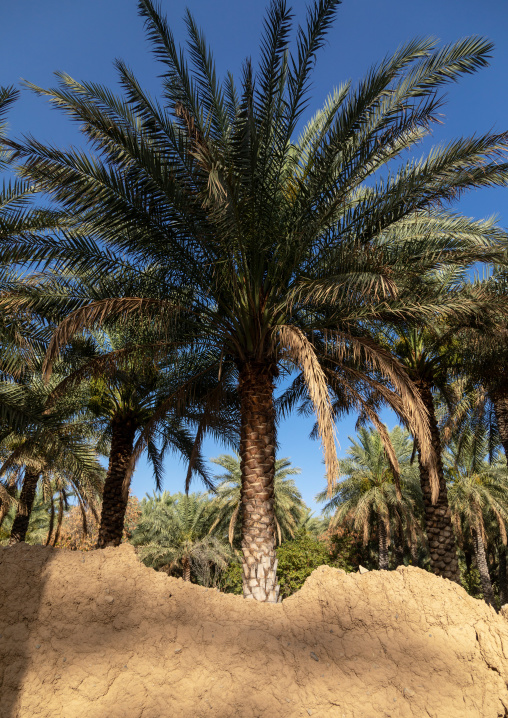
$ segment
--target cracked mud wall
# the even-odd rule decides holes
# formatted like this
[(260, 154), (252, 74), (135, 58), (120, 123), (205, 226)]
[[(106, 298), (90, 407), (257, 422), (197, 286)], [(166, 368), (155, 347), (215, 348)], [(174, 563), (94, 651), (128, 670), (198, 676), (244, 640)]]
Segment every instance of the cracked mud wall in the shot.
[(347, 575), (325, 565), (313, 573), (301, 591), (277, 605), (262, 605), (189, 584), (143, 567), (130, 546), (84, 553), (22, 545), (0, 549), (0, 718), (194, 718), (263, 718), (308, 716), (342, 718), (406, 717), (485, 718), (508, 716), (508, 621), (454, 584), (415, 568)]

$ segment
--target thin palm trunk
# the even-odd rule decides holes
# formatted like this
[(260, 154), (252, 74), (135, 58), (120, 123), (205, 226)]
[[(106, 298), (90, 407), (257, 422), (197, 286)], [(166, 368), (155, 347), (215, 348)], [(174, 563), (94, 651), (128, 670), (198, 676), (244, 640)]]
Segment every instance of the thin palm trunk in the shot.
[(436, 457), (436, 461), (439, 478), (439, 495), (436, 503), (432, 503), (432, 495), (429, 471), (426, 465), (422, 463), (420, 449), (418, 453), (421, 485), (425, 510), (425, 522), (429, 548), (431, 572), (460, 584), (460, 576), (455, 539), (448, 500), (447, 490), (442, 463), (441, 442), (432, 395), (428, 384), (422, 381), (419, 384), (421, 396), (427, 410), (431, 437), (432, 449)]
[(389, 568), (388, 542), (387, 537), (386, 527), (384, 522), (380, 517), (378, 520), (378, 529), (379, 551), (379, 570), (388, 570)]
[(111, 424), (112, 432), (111, 450), (108, 470), (104, 486), (101, 516), (97, 548), (104, 548), (110, 546), (117, 546), (121, 543), (127, 505), (126, 491), (124, 493), (124, 482), (133, 452), (134, 439), (136, 430), (136, 424), (132, 416), (113, 417)]
[(59, 500), (59, 504), (57, 524), (56, 530), (52, 546), (56, 546), (58, 542), (61, 530), (64, 514), (64, 502), (62, 493), (60, 493)]
[(504, 449), (505, 455), (508, 461), (508, 394), (500, 390), (489, 392), (493, 403), (500, 439)]
[(402, 526), (399, 522), (394, 532), (393, 543), (394, 553), (393, 551), (394, 567), (396, 568), (404, 565), (404, 538)]
[(55, 511), (54, 502), (54, 498), (55, 497), (51, 496), (50, 501), (50, 519), (49, 523), (48, 532), (45, 544), (46, 546), (50, 545), (51, 540), (54, 528)]
[(240, 366), (239, 389), (241, 408), (241, 425), (240, 448), (242, 482), (241, 491), (243, 570), (243, 597), (264, 602), (277, 602), (279, 591), (276, 575), (277, 563), (275, 549), (274, 488), (275, 448), (275, 416), (273, 400), (274, 382), (274, 369), (272, 365), (260, 362), (249, 361)]
[(418, 567), (419, 565), (419, 558), (418, 543), (416, 538), (414, 538), (413, 540), (412, 538), (410, 545), (411, 561), (413, 566)]
[(499, 591), (500, 605), (502, 606), (508, 603), (508, 587), (506, 569), (506, 548), (502, 543), (498, 548), (498, 579)]
[(474, 547), (477, 566), (480, 576), (482, 588), (483, 596), (486, 603), (492, 606), (495, 606), (494, 594), (489, 572), (488, 567), (484, 544), (479, 530), (474, 531), (473, 540)]
[(36, 470), (26, 467), (22, 487), (18, 502), (15, 518), (13, 522), (9, 544), (10, 545), (20, 542), (25, 541), (33, 505), (36, 493), (40, 472)]
[(189, 582), (190, 582), (191, 578), (191, 563), (188, 557), (184, 557), (182, 561), (183, 569), (183, 580)]

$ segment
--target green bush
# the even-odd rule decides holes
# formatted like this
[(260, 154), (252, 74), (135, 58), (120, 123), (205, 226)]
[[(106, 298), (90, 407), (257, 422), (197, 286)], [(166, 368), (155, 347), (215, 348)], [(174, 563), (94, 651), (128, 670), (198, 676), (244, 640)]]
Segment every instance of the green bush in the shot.
[[(310, 574), (321, 565), (328, 565), (349, 571), (353, 569), (354, 559), (352, 555), (355, 549), (353, 541), (347, 536), (333, 539), (330, 543), (326, 541), (314, 538), (309, 533), (302, 531), (292, 540), (284, 542), (276, 551), (278, 559), (278, 578), (280, 586), (280, 596), (285, 599), (300, 589)], [(242, 595), (242, 570), (240, 561), (235, 561), (223, 572), (220, 582), (220, 589), (225, 592)]]

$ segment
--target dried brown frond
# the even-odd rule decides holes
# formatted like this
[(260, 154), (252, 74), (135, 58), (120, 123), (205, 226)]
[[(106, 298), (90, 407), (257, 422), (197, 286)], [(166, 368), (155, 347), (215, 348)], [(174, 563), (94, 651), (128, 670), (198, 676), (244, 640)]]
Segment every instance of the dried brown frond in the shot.
[(282, 535), (280, 525), (276, 517), (275, 518), (274, 516), (277, 533), (279, 545), (283, 544), (282, 543)]
[(228, 539), (231, 546), (233, 545), (234, 536), (234, 532), (236, 523), (240, 510), (241, 503), (239, 502), (235, 508), (231, 517), (229, 525), (228, 534)]
[(328, 496), (330, 497), (339, 475), (339, 463), (337, 457), (335, 427), (332, 407), (325, 374), (321, 366), (311, 343), (299, 328), (288, 325), (282, 325), (275, 329), (278, 339), (279, 350), (289, 358), (301, 371), (316, 415), (318, 431), (322, 443), (326, 469), (326, 474), (328, 485)]

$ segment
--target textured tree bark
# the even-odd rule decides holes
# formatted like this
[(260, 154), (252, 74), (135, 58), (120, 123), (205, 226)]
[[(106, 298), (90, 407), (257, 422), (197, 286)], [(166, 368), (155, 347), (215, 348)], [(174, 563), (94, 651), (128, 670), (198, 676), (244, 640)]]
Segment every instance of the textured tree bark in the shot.
[(18, 501), (18, 505), (9, 540), (9, 546), (25, 540), (37, 488), (40, 472), (26, 467), (21, 492)]
[(401, 525), (399, 524), (396, 528), (394, 533), (393, 540), (393, 562), (394, 568), (404, 565), (404, 537)]
[(274, 488), (275, 448), (275, 417), (273, 399), (275, 366), (260, 362), (250, 361), (240, 365), (239, 388), (241, 411), (240, 453), (242, 482), (241, 491), (243, 568), (243, 594), (245, 598), (266, 602), (277, 602), (279, 593), (276, 575), (277, 563), (275, 549)]
[(495, 606), (494, 594), (486, 557), (484, 544), (481, 535), (479, 531), (474, 531), (473, 539), (476, 561), (480, 576), (482, 588), (483, 596), (486, 603), (492, 606)]
[(492, 400), (500, 437), (504, 449), (505, 455), (508, 461), (508, 394), (498, 389), (499, 390), (490, 391), (489, 393)]
[(378, 522), (378, 530), (379, 552), (379, 570), (389, 570), (389, 564), (388, 545), (386, 528), (384, 523), (379, 517)]
[(498, 579), (499, 591), (500, 605), (502, 606), (508, 603), (508, 587), (506, 569), (506, 548), (502, 543), (498, 549)]
[(432, 448), (436, 455), (439, 478), (439, 494), (436, 504), (432, 504), (432, 495), (428, 468), (422, 463), (420, 448), (418, 452), (421, 485), (425, 510), (425, 521), (429, 548), (431, 571), (435, 574), (456, 582), (460, 584), (460, 576), (455, 539), (448, 500), (446, 483), (443, 470), (441, 454), (441, 441), (430, 386), (421, 380), (418, 385), (422, 399), (427, 409), (431, 436)]
[(183, 580), (186, 581), (190, 582), (191, 578), (191, 565), (190, 561), (188, 557), (184, 557), (182, 561), (183, 569)]
[(129, 463), (133, 452), (134, 438), (137, 426), (132, 415), (121, 415), (113, 418), (111, 422), (112, 434), (111, 450), (108, 470), (104, 487), (100, 525), (98, 537), (97, 548), (103, 548), (120, 545), (122, 538), (127, 502), (124, 497), (123, 485)]

